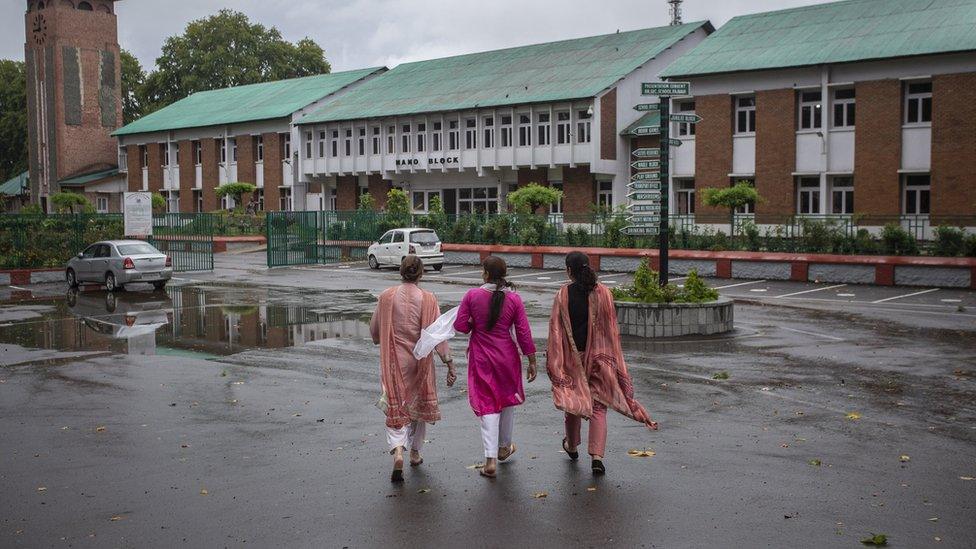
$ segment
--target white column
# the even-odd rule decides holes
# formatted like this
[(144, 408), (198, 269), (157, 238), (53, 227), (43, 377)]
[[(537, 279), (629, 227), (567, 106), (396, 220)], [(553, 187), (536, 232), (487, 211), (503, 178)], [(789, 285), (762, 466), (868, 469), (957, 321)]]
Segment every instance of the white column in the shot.
[(828, 66), (824, 66), (821, 71), (821, 129), (823, 137), (822, 144), (823, 148), (821, 157), (819, 210), (822, 215), (828, 214), (828, 181), (827, 172), (829, 168), (829, 144), (830, 134), (829, 129), (830, 117), (828, 113), (830, 109), (829, 86), (830, 77)]

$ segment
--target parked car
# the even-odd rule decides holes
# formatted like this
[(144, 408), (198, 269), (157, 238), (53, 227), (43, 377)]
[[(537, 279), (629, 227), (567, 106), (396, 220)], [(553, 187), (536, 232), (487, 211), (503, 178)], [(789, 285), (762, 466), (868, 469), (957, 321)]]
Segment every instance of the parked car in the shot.
[(421, 258), (425, 266), (429, 266), (438, 271), (442, 270), (444, 257), (442, 252), (440, 239), (434, 230), (426, 228), (403, 228), (388, 231), (369, 247), (367, 253), (369, 265), (372, 269), (379, 269), (382, 265), (399, 266), (405, 255), (414, 254)]
[(77, 287), (80, 283), (89, 282), (103, 284), (109, 292), (124, 290), (125, 285), (133, 283), (150, 283), (158, 290), (164, 288), (172, 276), (172, 259), (144, 241), (132, 240), (96, 242), (67, 262), (66, 279), (70, 287)]

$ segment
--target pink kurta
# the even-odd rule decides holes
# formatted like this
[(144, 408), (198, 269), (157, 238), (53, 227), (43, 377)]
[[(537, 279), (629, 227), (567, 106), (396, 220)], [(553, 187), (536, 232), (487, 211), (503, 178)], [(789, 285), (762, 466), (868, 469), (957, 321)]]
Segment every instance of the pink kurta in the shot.
[[(388, 427), (400, 428), (414, 421), (434, 422), (440, 419), (432, 354), (421, 360), (414, 358), (413, 351), (422, 329), (434, 322), (440, 314), (436, 299), (432, 293), (422, 290), (415, 284), (408, 283), (386, 289), (381, 295), (369, 326), (374, 343), (380, 344), (381, 368), (381, 380)], [(436, 352), (443, 357), (449, 357), (449, 349), (446, 341), (436, 347)]]
[[(497, 323), (491, 330), (487, 330), (492, 292), (481, 287), (468, 291), (461, 302), (454, 327), (456, 331), (471, 334), (467, 353), (468, 363), (468, 392), (470, 405), (477, 416), (499, 413), (503, 408), (520, 404), (525, 401), (521, 374), (522, 366), (519, 348), (524, 355), (534, 354), (536, 350), (522, 300), (516, 292), (505, 291), (505, 301)], [(518, 348), (511, 335), (513, 326)]]

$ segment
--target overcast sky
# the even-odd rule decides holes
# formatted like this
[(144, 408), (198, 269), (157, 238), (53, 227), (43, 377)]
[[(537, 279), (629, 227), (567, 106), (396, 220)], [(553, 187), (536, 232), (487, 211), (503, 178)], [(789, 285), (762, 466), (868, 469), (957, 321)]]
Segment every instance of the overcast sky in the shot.
[[(242, 11), (255, 22), (277, 27), (288, 41), (296, 41), (307, 36), (322, 46), (335, 71), (371, 66), (394, 66), (398, 63), (549, 41), (665, 25), (669, 22), (667, 0), (223, 0), (124, 0), (117, 3), (120, 45), (138, 57), (145, 68), (152, 67), (166, 37), (181, 33), (188, 22), (214, 13), (225, 6)], [(685, 0), (683, 10), (685, 22), (708, 19), (717, 27), (736, 15), (820, 3), (824, 0)], [(25, 0), (0, 0), (0, 58), (23, 59)]]

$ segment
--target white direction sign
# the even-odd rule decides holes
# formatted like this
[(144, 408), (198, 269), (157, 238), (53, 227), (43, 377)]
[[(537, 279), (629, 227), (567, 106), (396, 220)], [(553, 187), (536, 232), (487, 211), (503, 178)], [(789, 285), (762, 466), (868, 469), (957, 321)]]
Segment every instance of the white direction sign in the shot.
[(701, 117), (696, 114), (682, 114), (670, 114), (668, 117), (669, 121), (674, 122), (678, 122), (696, 124), (702, 121), (702, 117)]
[(659, 181), (661, 178), (661, 174), (658, 172), (642, 172), (634, 174), (631, 178), (631, 181), (648, 181), (646, 180), (655, 181)]
[(655, 226), (628, 226), (622, 230), (626, 235), (636, 236), (659, 235), (659, 227)]
[(152, 196), (150, 192), (126, 192), (123, 199), (124, 225), (124, 232), (125, 236), (151, 236), (153, 227), (152, 206)]
[(690, 91), (690, 82), (654, 82), (652, 83), (642, 83), (642, 95), (672, 96), (689, 95)]
[(632, 153), (633, 157), (638, 158), (660, 158), (660, 148), (637, 148)]
[(656, 182), (633, 181), (628, 183), (628, 187), (635, 190), (648, 190), (661, 191), (661, 182)]
[(639, 126), (641, 127), (634, 128), (631, 133), (634, 135), (642, 136), (651, 135), (656, 135), (660, 133), (660, 126)]
[(649, 224), (660, 223), (661, 219), (661, 215), (631, 215), (628, 219), (631, 223), (638, 224)]
[(634, 106), (634, 110), (642, 112), (655, 111), (660, 111), (660, 103), (645, 103), (643, 104), (638, 104)]
[(671, 138), (667, 138), (669, 139), (664, 140), (667, 144), (671, 146), (678, 147), (682, 146), (682, 141), (680, 140), (675, 139)]
[(660, 201), (655, 200), (637, 204), (631, 204), (629, 207), (630, 212), (635, 213), (659, 213), (662, 207)]
[(661, 161), (656, 160), (652, 160), (648, 161), (637, 161), (632, 163), (631, 166), (636, 169), (657, 169), (661, 167)]
[(660, 192), (632, 192), (626, 196), (632, 200), (641, 201), (653, 201), (660, 200), (661, 196)]

